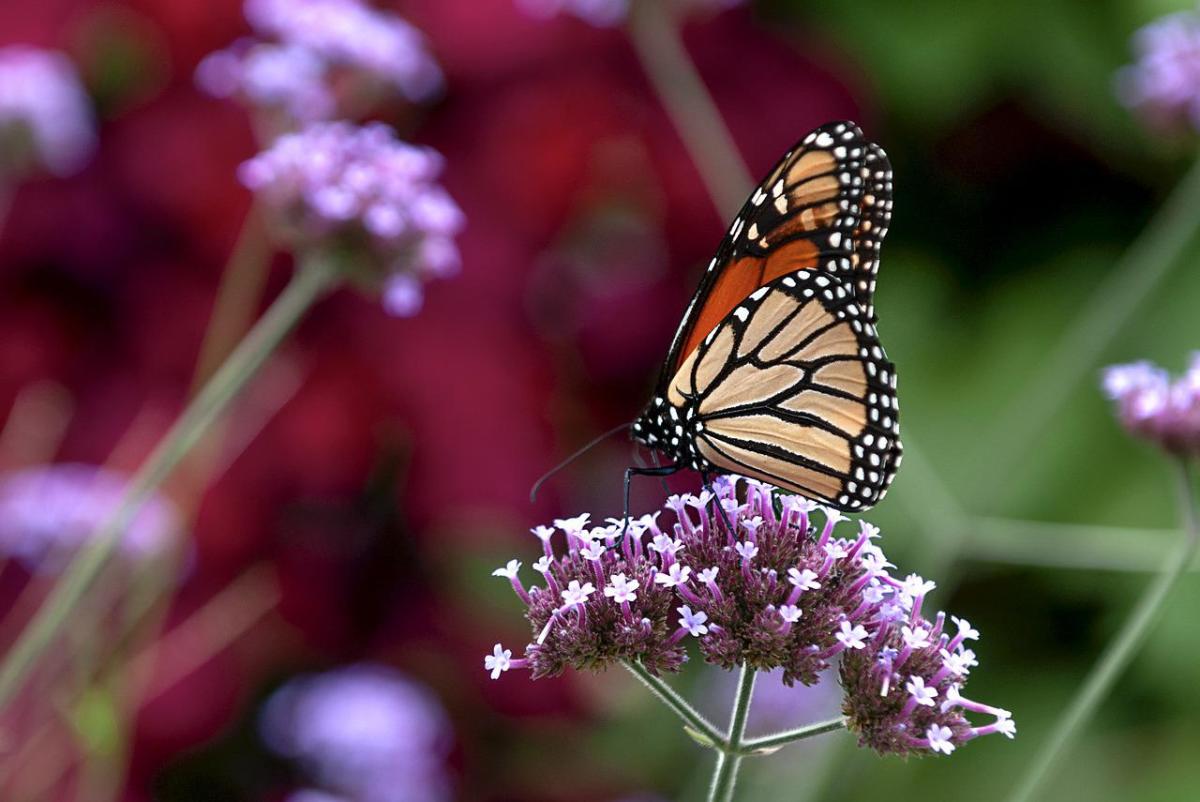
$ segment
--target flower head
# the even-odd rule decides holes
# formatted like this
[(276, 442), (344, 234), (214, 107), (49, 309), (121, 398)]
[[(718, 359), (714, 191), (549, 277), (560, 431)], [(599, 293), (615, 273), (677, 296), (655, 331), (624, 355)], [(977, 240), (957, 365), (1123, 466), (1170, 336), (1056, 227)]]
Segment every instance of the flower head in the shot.
[(240, 181), (258, 195), (288, 237), (298, 243), (354, 252), (376, 274), (382, 275), (384, 308), (399, 316), (412, 315), (420, 308), (422, 279), (452, 275), (458, 268), (458, 252), (453, 239), (464, 223), (462, 212), (437, 181), (443, 161), (435, 151), (398, 141), (389, 127), (376, 123), (360, 126), (339, 122), (313, 124), (301, 131), (283, 135), (266, 150), (240, 165)]
[(328, 81), (326, 63), (310, 49), (296, 45), (278, 44), (242, 39), (229, 48), (209, 54), (198, 66), (195, 77), (197, 85), (208, 94), (220, 98), (237, 98), (248, 105), (281, 114), (286, 120), (301, 124), (334, 117), (338, 103)]
[[(619, 660), (637, 660), (655, 673), (677, 670), (686, 658), (684, 646), (692, 637), (706, 662), (728, 669), (745, 664), (759, 672), (776, 672), (784, 685), (816, 684), (840, 656), (839, 672), (846, 691), (844, 710), (862, 743), (883, 752), (944, 751), (976, 736), (1010, 728), (1000, 724), (1002, 711), (969, 701), (957, 691), (976, 659), (961, 643), (978, 633), (960, 619), (956, 638), (943, 634), (944, 615), (938, 613), (935, 624), (921, 618), (919, 603), (934, 585), (914, 574), (901, 581), (887, 574), (875, 526), (860, 526), (856, 537), (842, 540), (831, 536), (843, 516), (829, 511), (820, 527), (808, 521), (817, 508), (762, 483), (741, 483), (736, 476), (714, 480), (711, 504), (720, 504), (729, 516), (728, 524), (716, 510), (696, 509), (702, 498), (679, 496), (666, 501), (674, 526), (655, 524), (655, 530), (673, 532), (645, 550), (631, 538), (620, 539), (621, 520), (591, 532), (590, 542), (610, 544), (601, 553), (589, 556), (577, 545), (547, 560), (546, 590), (530, 589), (526, 612), (534, 637), (521, 660), (535, 678), (557, 674), (568, 668), (599, 670)], [(974, 728), (962, 711), (991, 712), (997, 721)], [(949, 736), (936, 729), (932, 742), (926, 732), (933, 726), (949, 728)], [(738, 539), (753, 528), (753, 540)]]
[(1174, 382), (1166, 371), (1148, 362), (1139, 362), (1108, 367), (1103, 374), (1103, 385), (1106, 392), (1115, 402), (1119, 419), (1128, 431), (1138, 437), (1154, 442), (1169, 452), (1187, 455), (1200, 453), (1200, 352), (1193, 355), (1189, 369)]
[(246, 18), (259, 35), (275, 39), (287, 46), (305, 48), (327, 64), (357, 71), (393, 86), (411, 100), (423, 100), (439, 90), (443, 80), (440, 70), (428, 51), (424, 36), (415, 28), (395, 14), (371, 8), (358, 0), (246, 0), (244, 7)]
[(1137, 32), (1133, 40), (1137, 61), (1117, 74), (1117, 96), (1127, 105), (1144, 113), (1150, 122), (1158, 125), (1187, 124), (1200, 131), (1200, 14), (1194, 11), (1171, 14), (1154, 21)]
[(62, 54), (25, 45), (12, 45), (0, 48), (0, 181), (6, 181), (39, 167), (57, 175), (71, 174), (81, 167), (95, 147), (94, 121), (89, 100), (73, 64)]
[[(299, 761), (326, 790), (363, 800), (395, 799), (398, 792), (406, 799), (433, 802), (451, 799), (445, 764), (450, 738), (449, 724), (445, 713), (430, 692), (388, 667), (370, 664), (359, 664), (322, 674), (298, 678), (287, 683), (268, 700), (260, 720), (263, 737), (275, 752)], [(501, 670), (510, 657), (497, 645), (493, 670)]]
[[(94, 466), (68, 463), (24, 469), (0, 476), (0, 554), (18, 559), (31, 570), (50, 571), (58, 569), (75, 550), (91, 538), (115, 511), (127, 484), (128, 478), (113, 470)], [(120, 552), (130, 559), (144, 559), (163, 553), (181, 538), (181, 521), (177, 508), (163, 496), (152, 496), (137, 512), (123, 534), (120, 544)]]
[[(1009, 727), (999, 722), (1012, 717), (1006, 711), (964, 698), (961, 689), (968, 669), (977, 663), (974, 654), (960, 646), (963, 637), (952, 638), (941, 632), (944, 615), (938, 614), (933, 624), (923, 618), (879, 619), (864, 649), (844, 652), (838, 670), (845, 693), (843, 709), (850, 730), (857, 733), (859, 742), (882, 753), (915, 754), (932, 751), (947, 754), (970, 739)], [(974, 727), (966, 713), (993, 716), (992, 723)], [(960, 634), (970, 627), (962, 621)]]

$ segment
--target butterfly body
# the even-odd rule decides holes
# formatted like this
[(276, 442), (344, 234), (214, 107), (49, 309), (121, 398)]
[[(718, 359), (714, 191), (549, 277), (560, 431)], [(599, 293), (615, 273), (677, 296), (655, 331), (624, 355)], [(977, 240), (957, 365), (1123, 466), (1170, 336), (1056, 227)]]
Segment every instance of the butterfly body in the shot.
[(868, 509), (883, 497), (901, 459), (895, 369), (879, 344), (873, 300), (880, 245), (891, 214), (891, 170), (883, 150), (868, 142), (853, 123), (839, 122), (817, 128), (786, 154), (746, 202), (710, 264), (676, 334), (652, 399), (630, 429), (634, 440), (701, 474), (729, 471), (766, 481), (846, 511)]

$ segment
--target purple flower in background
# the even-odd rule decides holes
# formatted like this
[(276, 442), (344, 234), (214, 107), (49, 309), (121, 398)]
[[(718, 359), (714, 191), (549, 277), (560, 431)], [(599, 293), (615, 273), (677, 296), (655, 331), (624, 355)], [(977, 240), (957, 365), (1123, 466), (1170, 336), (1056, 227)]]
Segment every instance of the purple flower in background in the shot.
[[(262, 737), (276, 753), (299, 761), (324, 788), (358, 802), (438, 802), (452, 798), (445, 762), (452, 739), (448, 719), (432, 693), (392, 669), (374, 664), (359, 664), (316, 675), (301, 677), (290, 681), (269, 698), (260, 719)], [(293, 797), (306, 802), (338, 798), (325, 796), (323, 792), (303, 791)], [(319, 794), (315, 800), (301, 795)]]
[(1118, 96), (1126, 105), (1144, 112), (1151, 121), (1157, 124), (1171, 124), (1183, 121), (1200, 131), (1200, 13), (1183, 12), (1165, 16), (1139, 30), (1133, 40), (1137, 63), (1120, 71), (1117, 77)]
[(342, 66), (365, 73), (392, 85), (410, 100), (424, 100), (442, 87), (442, 73), (428, 51), (425, 39), (421, 32), (394, 14), (373, 9), (357, 0), (246, 0), (244, 9), (247, 20), (259, 35), (277, 39), (285, 45), (304, 47), (331, 65)]
[(1168, 451), (1178, 454), (1200, 454), (1200, 352), (1193, 354), (1190, 366), (1182, 376), (1174, 381), (1166, 371), (1148, 362), (1140, 362), (1109, 367), (1103, 373), (1104, 390), (1116, 403), (1118, 417), (1126, 429), (1136, 436), (1156, 443)]
[[(19, 470), (0, 476), (0, 555), (19, 560), (31, 570), (53, 571), (59, 568), (77, 548), (90, 539), (114, 511), (125, 489), (128, 477), (113, 470), (83, 464), (59, 464)], [(139, 510), (125, 531), (120, 544), (120, 552), (132, 560), (141, 560), (161, 554), (179, 541), (181, 532), (180, 516), (174, 505), (162, 497), (153, 495)]]
[(238, 97), (249, 105), (281, 113), (288, 119), (303, 123), (330, 118), (336, 110), (336, 101), (326, 81), (327, 68), (323, 60), (310, 50), (299, 46), (264, 43), (244, 38), (229, 48), (210, 54), (197, 66), (196, 83), (210, 95), (221, 98)]
[[(526, 587), (519, 577), (520, 563), (512, 560), (495, 574), (509, 581), (524, 605), (534, 638), (519, 659), (498, 643), (484, 665), (494, 678), (511, 669), (528, 668), (534, 679), (572, 669), (600, 670), (619, 660), (637, 660), (654, 673), (677, 670), (686, 659), (685, 643), (694, 638), (707, 662), (729, 669), (745, 665), (761, 672), (778, 672), (774, 682), (786, 687), (817, 684), (838, 657), (845, 694), (843, 710), (861, 743), (883, 752), (944, 751), (988, 732), (1016, 732), (1006, 712), (965, 700), (959, 692), (977, 659), (964, 643), (979, 633), (956, 618), (957, 635), (942, 634), (943, 614), (932, 624), (920, 617), (923, 598), (935, 585), (914, 574), (899, 579), (888, 574), (890, 564), (874, 541), (879, 529), (863, 521), (851, 537), (835, 537), (838, 524), (850, 525), (837, 511), (824, 511), (819, 527), (810, 517), (815, 505), (765, 484), (722, 476), (702, 496), (673, 496), (665, 503), (674, 521), (661, 522), (662, 513), (588, 529), (588, 516), (556, 521), (566, 551), (554, 548), (555, 535), (540, 526), (534, 530), (544, 549), (536, 568), (547, 584)], [(962, 711), (989, 712), (997, 719), (984, 727), (972, 727)]]
[[(559, 14), (568, 13), (596, 27), (610, 27), (622, 23), (627, 17), (630, 6), (630, 0), (516, 0), (517, 7), (531, 16), (542, 18), (549, 18)], [(687, 11), (718, 11), (744, 4), (745, 0), (684, 0), (681, 4)]]
[[(817, 721), (828, 720), (841, 714), (841, 698), (835, 670), (830, 668), (822, 674), (817, 683), (810, 686), (784, 684), (782, 668), (767, 672), (760, 672), (756, 678), (753, 701), (750, 710), (747, 729), (748, 735), (760, 735), (800, 727)], [(700, 688), (701, 710), (715, 720), (722, 721), (728, 720), (730, 712), (730, 700), (734, 697), (737, 681), (737, 673), (714, 668), (704, 675)]]
[(89, 99), (71, 62), (63, 54), (22, 45), (0, 47), (0, 181), (39, 166), (57, 175), (69, 174), (81, 168), (95, 146), (94, 122)]
[(374, 271), (383, 275), (383, 306), (398, 317), (416, 314), (422, 302), (421, 281), (455, 274), (459, 267), (459, 254), (453, 239), (465, 222), (461, 210), (436, 181), (442, 169), (443, 159), (435, 151), (399, 141), (390, 127), (379, 123), (358, 126), (343, 122), (315, 123), (298, 132), (283, 135), (266, 150), (241, 165), (238, 173), (242, 183), (255, 192), (294, 244), (306, 247), (329, 247), (366, 258)]
[(304, 789), (290, 794), (287, 798), (286, 802), (353, 802), (342, 796), (336, 795), (313, 789)]

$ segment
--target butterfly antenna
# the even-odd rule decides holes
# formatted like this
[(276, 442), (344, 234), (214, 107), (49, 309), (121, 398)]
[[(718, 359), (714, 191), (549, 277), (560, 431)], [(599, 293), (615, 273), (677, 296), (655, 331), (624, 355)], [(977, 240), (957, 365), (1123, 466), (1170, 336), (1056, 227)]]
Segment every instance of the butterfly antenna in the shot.
[(631, 428), (632, 422), (620, 425), (598, 436), (566, 458), (539, 478), (533, 485), (530, 492), (530, 502), (533, 503), (542, 484), (554, 475), (604, 440), (617, 433)]

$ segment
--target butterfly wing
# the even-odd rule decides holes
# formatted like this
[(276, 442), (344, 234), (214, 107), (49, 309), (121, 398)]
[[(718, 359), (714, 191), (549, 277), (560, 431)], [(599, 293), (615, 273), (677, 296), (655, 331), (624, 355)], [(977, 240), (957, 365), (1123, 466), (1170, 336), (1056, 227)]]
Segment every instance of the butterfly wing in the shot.
[(750, 294), (780, 277), (804, 268), (818, 269), (844, 279), (870, 319), (873, 315), (871, 302), (880, 245), (891, 215), (892, 171), (884, 150), (867, 141), (859, 128), (851, 122), (833, 122), (812, 131), (786, 153), (742, 207), (707, 270), (678, 329), (659, 381), (659, 393), (704, 337)]
[(871, 507), (883, 497), (901, 459), (895, 370), (879, 343), (872, 320), (848, 281), (816, 269), (803, 269), (774, 280), (745, 297), (699, 344), (672, 375), (665, 397), (678, 408), (694, 408), (695, 450), (713, 466), (772, 483), (848, 511)]

